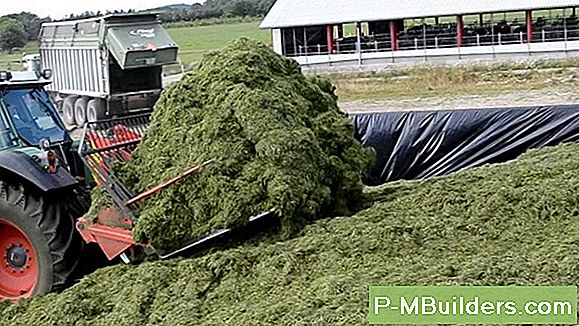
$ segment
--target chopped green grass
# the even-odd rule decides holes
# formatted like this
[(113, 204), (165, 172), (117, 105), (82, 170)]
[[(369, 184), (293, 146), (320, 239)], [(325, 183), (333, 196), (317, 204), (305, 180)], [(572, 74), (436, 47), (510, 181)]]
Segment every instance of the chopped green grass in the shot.
[(140, 193), (176, 176), (197, 164), (213, 160), (202, 172), (186, 178), (142, 203), (134, 232), (137, 241), (147, 242), (162, 251), (175, 250), (185, 243), (196, 240), (216, 230), (244, 226), (249, 218), (274, 209), (282, 218), (282, 233), (288, 235), (301, 228), (306, 221), (351, 212), (357, 205), (362, 192), (362, 179), (372, 163), (373, 153), (354, 138), (354, 129), (351, 119), (338, 108), (333, 85), (324, 79), (304, 76), (296, 62), (278, 55), (263, 43), (243, 38), (227, 45), (224, 49), (207, 54), (198, 68), (190, 72), (180, 81), (165, 90), (156, 106), (144, 139), (133, 154), (133, 159), (117, 172), (129, 187)]
[(483, 167), (437, 179), (393, 184), (366, 192), (369, 208), (349, 217), (319, 221), (309, 226), (296, 238), (281, 242), (274, 237), (261, 238), (237, 247), (186, 260), (146, 263), (136, 266), (118, 266), (101, 270), (85, 278), (77, 285), (61, 294), (52, 294), (5, 308), (0, 314), (0, 324), (13, 325), (324, 325), (367, 325), (368, 289), (370, 285), (573, 285), (579, 284), (579, 219), (579, 145), (567, 145), (532, 152), (511, 163)]

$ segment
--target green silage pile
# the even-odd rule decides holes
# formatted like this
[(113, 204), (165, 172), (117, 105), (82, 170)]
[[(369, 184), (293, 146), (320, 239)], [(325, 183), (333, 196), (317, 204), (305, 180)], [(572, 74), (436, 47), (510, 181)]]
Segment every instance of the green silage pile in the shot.
[(365, 149), (355, 140), (353, 126), (349, 118), (339, 110), (333, 86), (325, 79), (305, 77), (296, 62), (276, 54), (263, 44), (245, 39), (241, 39), (205, 57), (199, 68), (165, 91), (157, 105), (144, 141), (137, 149), (131, 162), (116, 171), (131, 189), (141, 192), (159, 184), (204, 161), (215, 160), (203, 172), (180, 182), (143, 203), (139, 212), (140, 218), (134, 230), (137, 240), (151, 242), (157, 249), (168, 250), (204, 235), (213, 230), (242, 226), (249, 218), (275, 208), (282, 220), (282, 235), (288, 236), (298, 231), (309, 221), (322, 217), (348, 214), (355, 210), (362, 193), (362, 180), (372, 161), (372, 151)]
[(579, 144), (531, 152), (511, 163), (480, 168), (433, 180), (395, 184), (366, 191), (370, 208), (349, 217), (321, 220), (306, 227), (300, 236), (280, 243), (270, 238), (188, 260), (147, 263), (137, 266), (117, 266), (96, 272), (62, 294), (54, 294), (7, 308), (0, 315), (0, 325), (315, 325), (367, 325), (368, 285), (579, 285)]

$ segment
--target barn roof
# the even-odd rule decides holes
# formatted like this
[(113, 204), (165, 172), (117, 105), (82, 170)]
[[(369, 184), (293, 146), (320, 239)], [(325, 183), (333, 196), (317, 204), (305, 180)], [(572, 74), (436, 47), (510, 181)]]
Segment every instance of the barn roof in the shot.
[(579, 0), (277, 0), (274, 5), (260, 25), (261, 28), (277, 28), (297, 26), (308, 26), (355, 22), (377, 21), (382, 20), (444, 16), (526, 10), (571, 7), (579, 7)]

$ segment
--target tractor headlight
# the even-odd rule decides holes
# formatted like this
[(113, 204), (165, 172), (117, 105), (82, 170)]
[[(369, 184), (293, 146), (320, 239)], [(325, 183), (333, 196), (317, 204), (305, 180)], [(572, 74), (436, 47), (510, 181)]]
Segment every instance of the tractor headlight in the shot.
[(8, 81), (12, 78), (12, 74), (8, 71), (0, 71), (0, 82), (7, 81)]
[(51, 146), (50, 139), (48, 138), (44, 138), (39, 141), (39, 146), (41, 150), (45, 151), (49, 151)]
[(42, 72), (42, 76), (43, 78), (49, 80), (47, 79), (51, 79), (53, 74), (51, 69), (44, 69)]

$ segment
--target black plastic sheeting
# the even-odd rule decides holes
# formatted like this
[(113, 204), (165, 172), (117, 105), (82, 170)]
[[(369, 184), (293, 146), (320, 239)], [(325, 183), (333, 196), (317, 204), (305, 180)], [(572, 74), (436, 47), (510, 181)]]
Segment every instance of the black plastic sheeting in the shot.
[(578, 105), (547, 107), (470, 109), (456, 110), (387, 112), (356, 114), (351, 115), (355, 124), (356, 136), (364, 145), (375, 149), (377, 156), (376, 161), (366, 181), (367, 185), (374, 186), (399, 180), (410, 180), (423, 179), (441, 176), (490, 163), (500, 163), (514, 159), (530, 149), (556, 145), (579, 140), (579, 103)]

